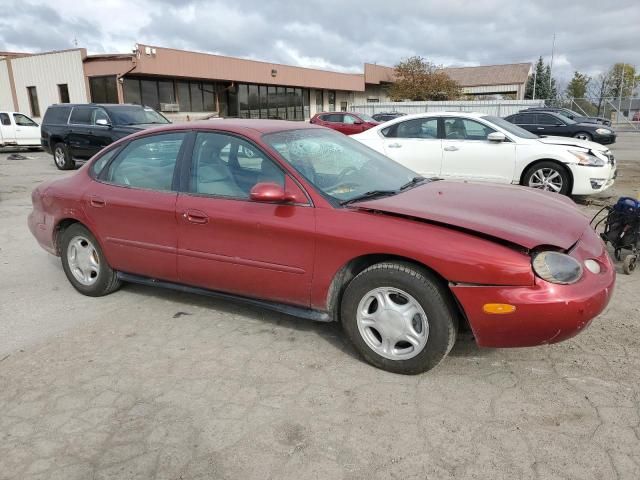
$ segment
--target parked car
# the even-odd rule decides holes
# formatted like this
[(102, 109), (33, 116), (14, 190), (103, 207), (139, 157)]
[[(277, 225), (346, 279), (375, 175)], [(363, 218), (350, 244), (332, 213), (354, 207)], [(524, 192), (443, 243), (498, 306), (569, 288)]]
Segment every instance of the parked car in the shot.
[(74, 169), (77, 162), (84, 162), (106, 146), (132, 133), (160, 124), (166, 124), (171, 123), (164, 116), (151, 108), (132, 104), (58, 104), (48, 107), (42, 122), (41, 133), (41, 145), (49, 153), (53, 155), (55, 165), (62, 170)]
[(309, 123), (327, 127), (348, 135), (360, 133), (380, 123), (366, 114), (357, 113), (335, 112), (316, 113), (311, 119)]
[(380, 112), (382, 113), (377, 113), (373, 115), (372, 114), (372, 118), (378, 122), (385, 122), (391, 120), (407, 114), (399, 112)]
[(519, 113), (551, 112), (560, 114), (578, 123), (595, 123), (602, 124), (607, 126), (611, 126), (611, 120), (603, 117), (592, 117), (583, 115), (567, 108), (559, 107), (532, 107), (520, 111)]
[(13, 146), (28, 147), (29, 149), (40, 150), (40, 126), (36, 122), (26, 115), (18, 112), (0, 111), (0, 147)]
[(605, 127), (592, 123), (578, 123), (562, 115), (551, 112), (538, 112), (536, 113), (519, 113), (505, 117), (506, 120), (538, 135), (548, 135), (569, 137), (573, 137), (584, 140), (596, 142), (602, 144), (614, 144), (616, 139), (616, 134), (613, 129)]
[(613, 291), (615, 271), (601, 240), (571, 200), (561, 196), (519, 187), (429, 180), (350, 138), (325, 128), (296, 122), (260, 120), (226, 120), (162, 127), (128, 136), (103, 150), (85, 167), (70, 175), (40, 184), (33, 192), (29, 228), (42, 247), (61, 258), (66, 278), (82, 295), (97, 296), (109, 294), (126, 281), (233, 299), (310, 319), (341, 322), (348, 338), (367, 361), (384, 370), (415, 375), (436, 366), (452, 348), (459, 327), (468, 322), (479, 346), (518, 347), (560, 342), (579, 333), (605, 308)]
[(435, 112), (404, 116), (371, 129), (353, 138), (424, 176), (522, 185), (563, 194), (585, 195), (602, 191), (613, 185), (616, 169), (614, 156), (608, 148), (596, 143), (560, 137), (541, 138), (501, 118), (477, 113), (447, 112)]
[(632, 118), (632, 121), (640, 121), (640, 111), (636, 111), (638, 112), (635, 112)]

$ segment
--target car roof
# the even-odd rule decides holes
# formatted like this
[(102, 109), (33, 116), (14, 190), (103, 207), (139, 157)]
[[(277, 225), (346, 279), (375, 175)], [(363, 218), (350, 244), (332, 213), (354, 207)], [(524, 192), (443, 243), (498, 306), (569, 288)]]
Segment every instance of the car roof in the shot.
[(70, 107), (95, 107), (97, 106), (105, 108), (135, 107), (146, 108), (152, 108), (142, 105), (135, 104), (127, 103), (129, 104), (109, 103), (61, 103), (49, 105), (49, 108)]
[(202, 120), (187, 122), (169, 124), (143, 131), (146, 132), (156, 132), (188, 129), (202, 131), (226, 131), (236, 133), (247, 133), (251, 131), (258, 134), (265, 134), (291, 130), (312, 129), (319, 129), (326, 130), (326, 128), (305, 122), (296, 121), (258, 119), (235, 119), (222, 119), (214, 121), (208, 120)]

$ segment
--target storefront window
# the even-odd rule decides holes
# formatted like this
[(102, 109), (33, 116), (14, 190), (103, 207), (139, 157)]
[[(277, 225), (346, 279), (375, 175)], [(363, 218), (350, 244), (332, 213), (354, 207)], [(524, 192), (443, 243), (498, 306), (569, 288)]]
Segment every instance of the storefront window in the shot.
[(172, 104), (176, 104), (175, 100), (174, 83), (172, 80), (159, 80), (158, 83), (159, 103)]
[(141, 98), (140, 84), (138, 79), (124, 78), (123, 88), (124, 98), (124, 103), (136, 104), (140, 105), (142, 103)]
[(322, 90), (316, 90), (316, 113), (319, 113), (324, 111), (324, 91)]
[(260, 102), (258, 85), (249, 85), (249, 101), (250, 117), (255, 119), (260, 118)]
[(248, 85), (244, 84), (240, 84), (238, 87), (238, 93), (239, 115), (240, 118), (250, 118), (249, 111), (249, 102)]
[(141, 80), (141, 92), (142, 96), (141, 100), (143, 105), (150, 107), (154, 109), (159, 109), (159, 101), (157, 81), (153, 80)]
[(189, 87), (189, 83), (185, 81), (179, 81), (176, 83), (176, 87), (179, 106), (180, 111), (187, 112), (191, 111), (190, 91)]
[(278, 115), (278, 111), (277, 107), (278, 101), (277, 94), (277, 90), (275, 86), (267, 86), (268, 106), (268, 118), (275, 119), (279, 118)]
[(118, 99), (116, 83), (116, 75), (109, 75), (111, 76), (90, 77), (89, 80), (90, 90), (92, 102), (97, 103), (118, 103)]
[(306, 120), (310, 118), (310, 90), (308, 89), (302, 89), (303, 99), (303, 119)]
[(328, 94), (328, 103), (329, 103), (328, 107), (329, 111), (334, 112), (336, 109), (336, 92), (334, 91), (329, 91)]
[(215, 96), (215, 85), (208, 83), (202, 83), (203, 101), (203, 110), (206, 112), (212, 112), (216, 111)]

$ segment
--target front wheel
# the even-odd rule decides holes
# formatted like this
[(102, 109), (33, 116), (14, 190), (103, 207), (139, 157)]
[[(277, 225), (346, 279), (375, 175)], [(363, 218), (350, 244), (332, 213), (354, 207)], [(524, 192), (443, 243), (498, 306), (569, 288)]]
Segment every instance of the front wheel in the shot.
[(80, 224), (73, 224), (62, 233), (61, 244), (61, 258), (64, 271), (68, 279), (75, 289), (84, 295), (96, 297), (106, 295), (118, 289), (121, 283), (118, 279), (115, 271), (109, 266), (98, 242), (89, 230)]
[(554, 162), (540, 162), (527, 170), (523, 178), (523, 185), (534, 188), (561, 194), (568, 195), (570, 186), (570, 177), (565, 168)]
[(588, 141), (592, 141), (593, 138), (591, 134), (587, 132), (579, 132), (574, 135), (574, 138), (578, 138), (579, 139)]
[(75, 168), (75, 163), (69, 153), (67, 146), (64, 143), (60, 142), (54, 145), (53, 154), (54, 158), (54, 162), (57, 168), (61, 170), (69, 170)]
[(458, 313), (445, 289), (432, 274), (408, 263), (401, 262), (378, 263), (366, 269), (354, 278), (346, 289), (341, 306), (341, 321), (345, 332), (359, 353), (371, 364), (381, 369), (400, 374), (418, 374), (434, 368), (446, 357), (455, 342), (458, 324)]

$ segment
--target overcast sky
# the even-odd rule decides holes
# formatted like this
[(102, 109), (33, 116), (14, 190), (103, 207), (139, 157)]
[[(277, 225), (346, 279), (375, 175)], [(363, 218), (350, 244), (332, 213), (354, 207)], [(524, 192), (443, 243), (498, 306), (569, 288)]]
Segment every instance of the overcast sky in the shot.
[(136, 42), (304, 66), (360, 73), (364, 61), (392, 66), (403, 58), (417, 54), (435, 63), (450, 66), (532, 62), (539, 56), (550, 58), (553, 32), (557, 32), (554, 71), (563, 84), (575, 69), (595, 75), (615, 62), (628, 62), (640, 67), (640, 0), (563, 1), (559, 0), (476, 0), (472, 1), (344, 0), (250, 0), (246, 1), (148, 0), (55, 1), (3, 0), (3, 13), (0, 17), (0, 50), (35, 52), (71, 48), (75, 41), (91, 53), (129, 52)]

